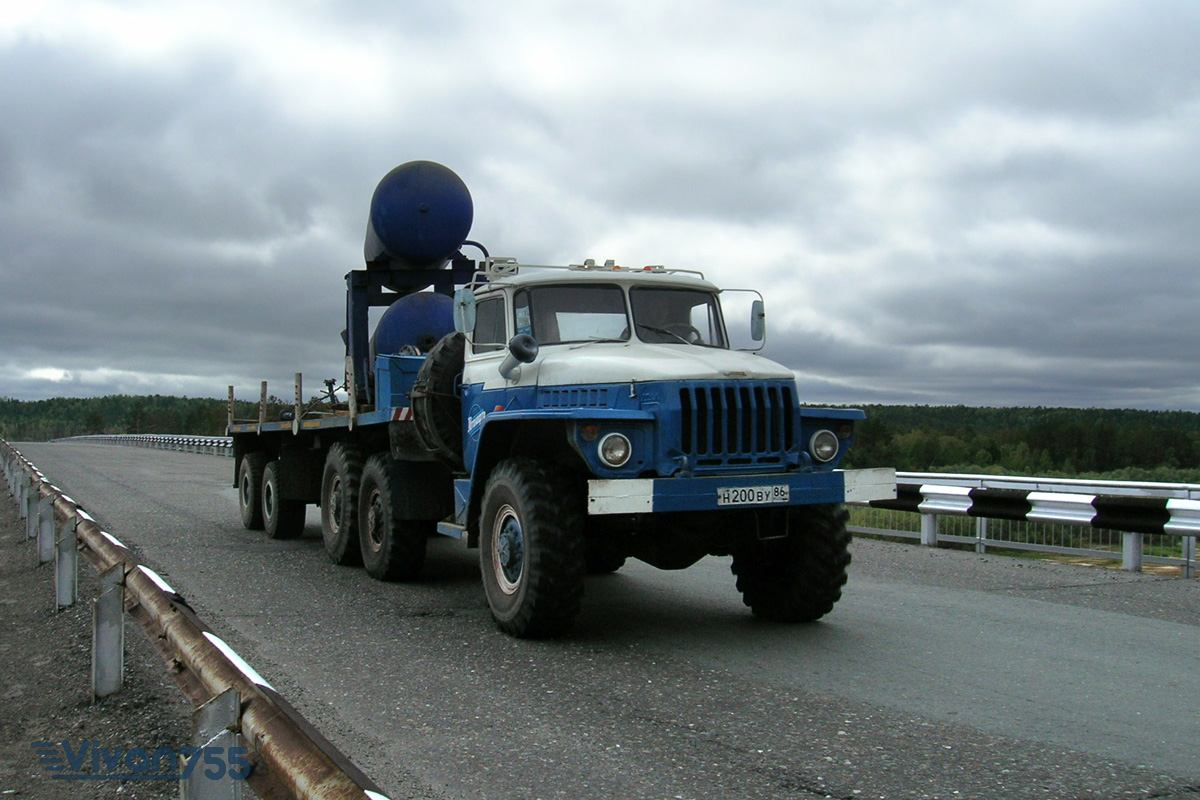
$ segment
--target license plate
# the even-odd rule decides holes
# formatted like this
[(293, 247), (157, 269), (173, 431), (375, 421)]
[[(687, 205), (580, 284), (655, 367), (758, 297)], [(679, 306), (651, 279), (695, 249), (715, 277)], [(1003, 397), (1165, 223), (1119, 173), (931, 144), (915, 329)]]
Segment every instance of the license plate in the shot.
[(786, 485), (769, 485), (767, 486), (721, 487), (716, 490), (718, 506), (742, 506), (787, 503), (790, 499), (790, 487)]

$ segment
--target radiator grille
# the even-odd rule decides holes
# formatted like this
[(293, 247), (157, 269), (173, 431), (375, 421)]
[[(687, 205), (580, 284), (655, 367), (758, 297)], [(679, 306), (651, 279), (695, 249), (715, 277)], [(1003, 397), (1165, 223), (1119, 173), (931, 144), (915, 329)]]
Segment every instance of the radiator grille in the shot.
[(614, 389), (607, 387), (579, 387), (581, 388), (541, 389), (539, 393), (539, 406), (545, 408), (578, 408), (585, 407), (600, 408), (612, 406)]
[(693, 384), (680, 389), (681, 423), (681, 445), (684, 453), (693, 456), (698, 467), (708, 466), (782, 463), (794, 442), (795, 432), (795, 411), (792, 387), (788, 384), (738, 383)]

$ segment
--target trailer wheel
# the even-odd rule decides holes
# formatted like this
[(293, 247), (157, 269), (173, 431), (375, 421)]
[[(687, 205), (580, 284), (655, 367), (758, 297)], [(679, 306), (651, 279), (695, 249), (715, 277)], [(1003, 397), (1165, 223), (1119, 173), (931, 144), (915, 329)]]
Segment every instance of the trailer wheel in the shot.
[(376, 579), (410, 581), (418, 577), (424, 564), (427, 537), (432, 531), (432, 523), (424, 520), (403, 520), (396, 517), (387, 454), (376, 454), (368, 459), (362, 474), (358, 511), (360, 544), (363, 562), (367, 572)]
[(417, 434), (426, 448), (452, 469), (459, 470), (463, 467), (462, 455), (463, 437), (462, 406), (458, 383), (464, 367), (465, 339), (462, 333), (454, 332), (443, 337), (429, 352), (419, 372), (410, 395)]
[(244, 527), (251, 530), (262, 530), (264, 526), (262, 503), (262, 495), (263, 475), (266, 458), (265, 453), (253, 452), (243, 456), (238, 473), (238, 490), (239, 508)]
[(303, 501), (281, 498), (279, 490), (279, 462), (275, 460), (267, 464), (263, 470), (261, 506), (265, 531), (270, 539), (296, 539), (303, 533), (305, 522), (307, 506)]
[(361, 563), (361, 554), (357, 527), (359, 486), (363, 467), (362, 458), (358, 450), (354, 445), (338, 441), (330, 447), (326, 459), (321, 488), (322, 534), (327, 555), (335, 565), (355, 566)]
[(852, 560), (849, 551), (851, 536), (846, 527), (848, 513), (842, 505), (812, 505), (791, 508), (787, 511), (788, 537), (772, 540), (752, 539), (740, 546), (734, 554), (732, 569), (745, 604), (760, 618), (785, 622), (811, 622), (827, 614), (841, 597), (841, 589), (847, 579), (846, 569)]
[(531, 459), (513, 458), (501, 462), (492, 473), (485, 488), (480, 524), (480, 559), (484, 587), (495, 622), (501, 630), (521, 638), (541, 638), (564, 633), (579, 611), (585, 570), (583, 527), (584, 517), (583, 498), (575, 485)]

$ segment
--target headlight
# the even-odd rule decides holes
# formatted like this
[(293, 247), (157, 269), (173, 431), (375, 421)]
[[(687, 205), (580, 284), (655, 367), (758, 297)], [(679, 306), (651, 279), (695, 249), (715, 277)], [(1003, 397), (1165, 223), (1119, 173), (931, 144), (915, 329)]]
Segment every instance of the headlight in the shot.
[(609, 433), (601, 439), (598, 448), (599, 456), (604, 463), (613, 468), (621, 467), (629, 461), (632, 453), (632, 447), (628, 438), (621, 433)]
[(811, 438), (809, 444), (809, 451), (815, 460), (824, 463), (831, 461), (837, 456), (839, 449), (839, 443), (838, 438), (832, 431), (823, 429), (815, 433)]

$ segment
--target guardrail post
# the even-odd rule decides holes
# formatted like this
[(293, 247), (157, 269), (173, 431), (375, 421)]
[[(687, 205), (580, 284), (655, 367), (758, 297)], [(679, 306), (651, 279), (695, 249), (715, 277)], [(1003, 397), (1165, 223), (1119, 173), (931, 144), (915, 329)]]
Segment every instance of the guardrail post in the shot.
[(39, 565), (51, 561), (54, 557), (54, 506), (55, 498), (51, 495), (40, 499), (38, 505), (38, 513), (37, 542)]
[(1143, 568), (1143, 555), (1144, 547), (1142, 534), (1138, 533), (1125, 532), (1121, 535), (1123, 539), (1122, 552), (1122, 569), (1129, 571), (1141, 572)]
[(1184, 561), (1182, 575), (1185, 578), (1196, 578), (1196, 565), (1197, 555), (1196, 551), (1197, 537), (1193, 536), (1182, 537), (1182, 556)]
[(124, 563), (118, 563), (100, 574), (100, 590), (93, 607), (92, 671), (92, 689), (94, 698), (106, 697), (121, 689), (123, 684), (124, 628)]
[(934, 514), (921, 514), (921, 544), (925, 546), (936, 547), (938, 543), (938, 515)]
[[(203, 763), (198, 764), (190, 771), (188, 779), (181, 783), (181, 800), (241, 800), (244, 780), (233, 780), (229, 771), (239, 766), (226, 756), (238, 745), (238, 730), (240, 726), (240, 697), (235, 689), (227, 689), (198, 708), (193, 715), (193, 745), (209, 753), (208, 748), (220, 748), (224, 757), (217, 762), (226, 767), (221, 776), (215, 779), (206, 774), (214, 770)], [(190, 758), (202, 758), (200, 752)]]
[(39, 494), (37, 490), (36, 477), (31, 475), (26, 485), (22, 516), (26, 519), (27, 527), (27, 539), (32, 539), (37, 536), (38, 528), (38, 512)]
[(55, 544), (55, 569), (56, 605), (59, 610), (74, 605), (78, 595), (77, 562), (78, 557), (76, 527), (79, 520), (73, 516), (64, 522)]
[(976, 517), (976, 538), (975, 549), (978, 554), (986, 554), (986, 542), (988, 535), (988, 519), (984, 517)]

